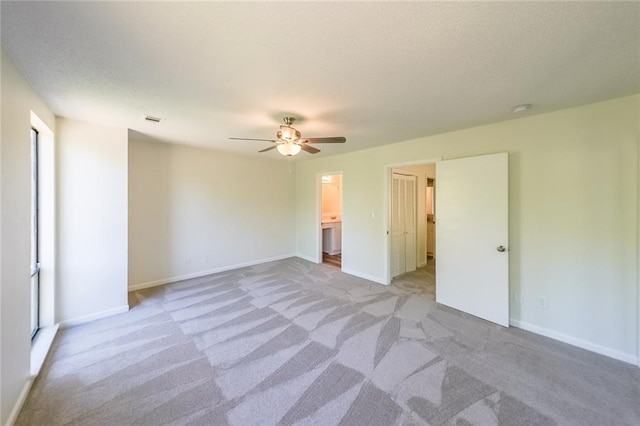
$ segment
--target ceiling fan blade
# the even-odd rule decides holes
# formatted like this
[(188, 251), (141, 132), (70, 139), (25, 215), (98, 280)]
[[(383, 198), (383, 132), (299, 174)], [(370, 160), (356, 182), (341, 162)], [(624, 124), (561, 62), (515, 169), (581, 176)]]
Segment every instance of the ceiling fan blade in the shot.
[(274, 142), (275, 144), (276, 140), (270, 139), (262, 139), (244, 138), (234, 138), (232, 137), (228, 139), (235, 140), (240, 140), (255, 141), (259, 141)]
[(258, 152), (260, 153), (269, 151), (275, 149), (277, 146), (278, 145), (274, 145), (267, 148), (263, 149), (259, 151)]
[(304, 143), (300, 144), (301, 149), (309, 153), (314, 154), (320, 152), (320, 150), (314, 147), (308, 145)]
[(305, 143), (345, 143), (347, 138), (343, 137), (320, 137), (318, 138), (307, 138), (302, 142)]

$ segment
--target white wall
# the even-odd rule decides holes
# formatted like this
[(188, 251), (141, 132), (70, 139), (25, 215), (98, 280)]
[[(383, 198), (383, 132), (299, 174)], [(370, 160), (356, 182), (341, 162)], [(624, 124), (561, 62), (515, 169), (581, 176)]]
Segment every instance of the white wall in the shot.
[(100, 126), (63, 118), (57, 118), (58, 156), (58, 237), (57, 241), (58, 271), (57, 320), (64, 323), (73, 323), (124, 311), (128, 308), (127, 287), (128, 190), (127, 185), (128, 163), (128, 129)]
[(8, 55), (1, 48), (1, 100), (0, 201), (0, 347), (0, 424), (5, 424), (19, 399), (21, 392), (27, 388), (30, 371), (30, 264), (30, 180), (31, 176), (30, 143), (31, 111), (35, 112), (51, 130), (55, 128), (54, 116), (31, 88)]
[[(631, 362), (637, 361), (638, 327), (638, 136), (639, 95), (601, 103), (413, 140), (387, 146), (347, 154), (304, 161), (297, 164), (297, 251), (302, 258), (312, 256), (317, 245), (317, 235), (313, 221), (316, 201), (315, 175), (330, 170), (343, 170), (345, 179), (343, 217), (351, 226), (343, 231), (344, 269), (385, 282), (385, 230), (384, 214), (387, 204), (383, 191), (384, 165), (442, 157), (446, 159), (501, 152), (509, 152), (510, 244), (510, 291), (519, 300), (511, 302), (511, 319), (519, 326)], [(548, 308), (544, 310), (536, 307), (537, 297), (548, 298)]]
[(295, 176), (287, 162), (265, 158), (257, 158), (192, 147), (131, 139), (129, 148), (129, 284), (133, 289), (203, 274), (295, 255)]

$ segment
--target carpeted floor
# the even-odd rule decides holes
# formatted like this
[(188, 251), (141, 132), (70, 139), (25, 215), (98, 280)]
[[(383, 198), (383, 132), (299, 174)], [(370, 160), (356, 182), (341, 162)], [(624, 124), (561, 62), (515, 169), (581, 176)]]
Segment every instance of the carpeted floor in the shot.
[(398, 278), (388, 288), (342, 273), (337, 268), (293, 258), (131, 293), (129, 313), (61, 330), (16, 424), (21, 425), (127, 425), (131, 424), (286, 425), (495, 425), (640, 425), (640, 372), (636, 367), (519, 330), (502, 328), (434, 303), (432, 271), (426, 268)]

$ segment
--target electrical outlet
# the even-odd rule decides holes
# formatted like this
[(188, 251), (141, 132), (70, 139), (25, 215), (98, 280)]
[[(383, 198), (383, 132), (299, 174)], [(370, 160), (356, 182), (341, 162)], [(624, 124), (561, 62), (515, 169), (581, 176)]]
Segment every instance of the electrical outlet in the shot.
[(513, 298), (513, 302), (517, 304), (520, 304), (520, 295), (519, 291), (514, 291), (512, 296)]
[(191, 257), (186, 257), (185, 260), (185, 264), (187, 264), (187, 265), (191, 263)]
[(540, 309), (546, 310), (548, 306), (546, 297), (538, 297), (537, 302), (537, 307)]

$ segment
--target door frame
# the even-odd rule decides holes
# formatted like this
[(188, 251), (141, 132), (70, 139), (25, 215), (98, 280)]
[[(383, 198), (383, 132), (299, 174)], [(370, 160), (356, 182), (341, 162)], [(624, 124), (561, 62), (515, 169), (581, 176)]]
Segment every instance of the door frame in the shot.
[(384, 242), (383, 247), (385, 253), (383, 271), (386, 285), (390, 284), (392, 279), (391, 274), (391, 243), (390, 239), (391, 197), (392, 175), (392, 170), (395, 168), (400, 168), (404, 166), (409, 166), (435, 163), (442, 160), (442, 157), (433, 157), (423, 159), (404, 162), (385, 164), (383, 167), (383, 199), (384, 205), (382, 210), (383, 212), (383, 228), (386, 233), (386, 238), (383, 239)]
[[(342, 185), (340, 190), (342, 223), (341, 237), (344, 235), (344, 173), (341, 169), (340, 171), (332, 171), (316, 173), (316, 207), (315, 212), (316, 234), (316, 244), (315, 263), (320, 264), (323, 262), (322, 247), (323, 240), (322, 235), (322, 176), (331, 175), (341, 175), (341, 179)], [(344, 239), (341, 238), (342, 244), (341, 254), (344, 252)], [(344, 263), (340, 266), (342, 271)]]

